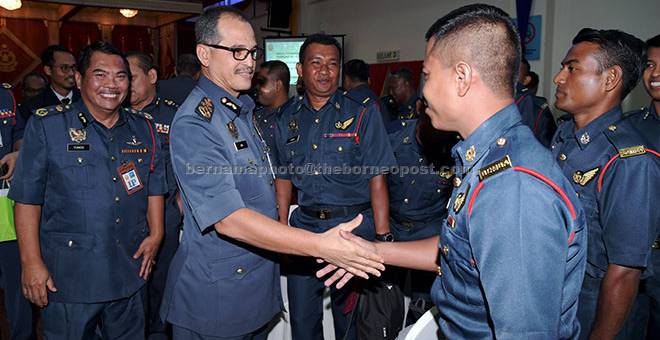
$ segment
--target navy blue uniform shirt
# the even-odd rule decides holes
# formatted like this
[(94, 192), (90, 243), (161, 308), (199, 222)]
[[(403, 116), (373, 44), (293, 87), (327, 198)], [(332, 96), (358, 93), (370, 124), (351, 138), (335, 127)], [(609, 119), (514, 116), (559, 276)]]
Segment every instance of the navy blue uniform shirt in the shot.
[(451, 188), (449, 180), (452, 172), (448, 169), (436, 169), (424, 155), (416, 137), (416, 130), (417, 120), (392, 121), (388, 126), (389, 139), (397, 162), (398, 171), (394, 171), (387, 176), (389, 193), (391, 223), (392, 231), (397, 241), (405, 241), (421, 239), (438, 235), (442, 221), (446, 216), (446, 205), (451, 193)]
[(272, 109), (264, 107), (257, 109), (254, 113), (257, 125), (266, 144), (269, 152), (273, 148), (275, 131), (277, 128), (277, 121), (282, 112), (289, 106), (294, 99), (290, 97), (282, 106)]
[(629, 112), (624, 114), (626, 116), (631, 116), (631, 123), (634, 125), (645, 140), (645, 142), (655, 150), (660, 150), (660, 115), (655, 111), (655, 107), (652, 102), (648, 107), (642, 108), (639, 110)]
[(172, 324), (195, 331), (200, 334), (227, 337), (247, 334), (263, 326), (282, 309), (279, 268), (271, 259), (272, 253), (260, 250), (223, 236), (215, 231), (214, 225), (239, 209), (248, 208), (276, 220), (277, 216), (273, 179), (265, 147), (253, 120), (254, 103), (248, 96), (234, 97), (205, 77), (201, 77), (196, 86), (179, 109), (171, 127), (170, 149), (174, 170), (184, 207), (183, 237), (170, 267), (167, 284), (161, 310), (161, 317)]
[(528, 127), (522, 124), (517, 108), (512, 103), (483, 123), (465, 140), (458, 143), (453, 150), (456, 166), (455, 187), (449, 202), (449, 214), (440, 232), (440, 270), (431, 293), (440, 313), (440, 328), (449, 339), (495, 338), (500, 339), (568, 339), (577, 337), (580, 328), (576, 320), (577, 303), (584, 272), (586, 253), (585, 215), (570, 184), (552, 158), (551, 153), (537, 141)]
[[(109, 301), (127, 297), (136, 292), (146, 281), (138, 276), (142, 259), (132, 259), (133, 255), (149, 232), (147, 221), (148, 196), (164, 195), (166, 191), (165, 168), (161, 155), (161, 147), (151, 122), (146, 115), (134, 110), (119, 108), (119, 121), (110, 129), (95, 120), (81, 100), (70, 105), (39, 109), (28, 122), (9, 197), (19, 203), (42, 206), (39, 232), (42, 257), (59, 291), (48, 293), (50, 301), (69, 303), (88, 303)], [(133, 180), (130, 195), (118, 168), (133, 163), (135, 171), (125, 175)], [(143, 187), (132, 189), (136, 175)]]
[(596, 279), (603, 279), (609, 264), (646, 269), (642, 274), (642, 278), (652, 275), (651, 256), (651, 246), (656, 237), (656, 229), (660, 223), (660, 209), (649, 209), (649, 203), (660, 197), (660, 158), (656, 151), (645, 145), (644, 139), (633, 125), (633, 121), (623, 117), (620, 107), (615, 107), (594, 120), (584, 127), (576, 131), (575, 121), (571, 119), (561, 124), (553, 140), (552, 151), (563, 172), (576, 190), (587, 214), (589, 238), (587, 274)]
[(517, 88), (515, 101), (521, 114), (523, 124), (527, 125), (532, 131), (541, 144), (549, 148), (551, 143), (552, 138), (557, 128), (553, 115), (545, 98), (534, 95), (525, 88), (518, 84)]

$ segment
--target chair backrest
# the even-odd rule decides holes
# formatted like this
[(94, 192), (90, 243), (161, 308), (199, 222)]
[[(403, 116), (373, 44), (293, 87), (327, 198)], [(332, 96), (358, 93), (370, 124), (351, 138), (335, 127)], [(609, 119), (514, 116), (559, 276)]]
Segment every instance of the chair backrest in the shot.
[(437, 322), (437, 318), (439, 313), (436, 307), (433, 307), (421, 316), (405, 336), (404, 340), (422, 340), (439, 339), (439, 327)]

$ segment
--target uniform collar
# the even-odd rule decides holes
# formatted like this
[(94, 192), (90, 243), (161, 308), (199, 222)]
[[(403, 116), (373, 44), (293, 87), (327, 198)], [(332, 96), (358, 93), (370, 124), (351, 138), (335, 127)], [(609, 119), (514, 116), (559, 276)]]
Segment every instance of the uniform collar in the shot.
[[(222, 98), (226, 98), (230, 101), (234, 103), (238, 106), (238, 112), (234, 112), (241, 116), (246, 116), (253, 111), (255, 104), (253, 100), (247, 95), (241, 95), (237, 98), (230, 94), (225, 90), (219, 86), (214, 83), (205, 76), (200, 76), (197, 85), (205, 92), (210, 95), (212, 100), (217, 103), (221, 103)], [(225, 105), (219, 105), (219, 107), (225, 107)]]
[[(574, 132), (573, 136), (582, 150), (591, 144), (592, 139), (597, 136), (603, 131), (616, 122), (621, 119), (622, 115), (621, 106), (615, 106), (614, 108), (598, 117), (584, 127)], [(572, 130), (575, 130), (575, 122), (573, 119)]]
[(159, 104), (161, 100), (158, 96), (155, 96), (151, 103), (150, 103), (142, 109), (140, 111), (146, 112), (152, 114), (155, 112), (155, 109)]
[[(71, 110), (74, 111), (77, 118), (76, 120), (80, 121), (81, 125), (85, 127), (91, 126), (92, 123), (97, 123), (94, 117), (89, 111), (81, 98), (80, 100), (71, 104)], [(119, 117), (116, 123), (112, 128), (119, 126), (125, 123), (127, 119), (127, 109), (123, 107), (119, 107), (118, 110)], [(98, 124), (104, 127), (106, 127), (101, 124)], [(86, 120), (86, 124), (84, 123)]]
[(343, 94), (337, 89), (324, 105), (319, 110), (315, 110), (310, 103), (307, 93), (302, 96), (297, 97), (301, 100), (301, 104), (296, 111), (300, 111), (301, 106), (305, 106), (309, 110), (313, 112), (319, 112), (324, 110), (329, 105), (336, 107), (338, 111), (341, 107), (340, 103), (340, 99)]
[(654, 103), (652, 102), (651, 102), (648, 108), (649, 115), (656, 119), (656, 120), (660, 120), (660, 113), (656, 112)]
[(452, 153), (455, 159), (460, 162), (464, 166), (465, 172), (480, 160), (487, 152), (497, 139), (513, 126), (521, 121), (521, 117), (515, 104), (510, 104), (493, 115), (483, 123), (465, 140), (458, 142), (452, 149)]

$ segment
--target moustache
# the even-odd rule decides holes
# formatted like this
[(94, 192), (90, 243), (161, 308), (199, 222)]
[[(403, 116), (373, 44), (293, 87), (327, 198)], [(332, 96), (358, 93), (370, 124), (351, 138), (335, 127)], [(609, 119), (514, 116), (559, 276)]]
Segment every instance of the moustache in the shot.
[(254, 68), (250, 67), (241, 67), (243, 68), (238, 68), (234, 70), (234, 74), (247, 74), (245, 73), (252, 75), (254, 72)]

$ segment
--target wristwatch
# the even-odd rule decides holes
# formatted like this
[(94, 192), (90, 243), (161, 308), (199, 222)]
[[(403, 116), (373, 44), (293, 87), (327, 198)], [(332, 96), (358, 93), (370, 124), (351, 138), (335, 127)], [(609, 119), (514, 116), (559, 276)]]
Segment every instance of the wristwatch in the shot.
[(376, 235), (375, 239), (382, 242), (394, 242), (394, 235), (390, 232), (386, 232), (388, 233), (380, 234), (376, 234)]

